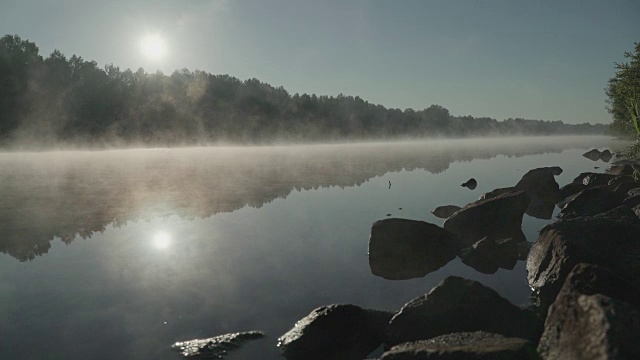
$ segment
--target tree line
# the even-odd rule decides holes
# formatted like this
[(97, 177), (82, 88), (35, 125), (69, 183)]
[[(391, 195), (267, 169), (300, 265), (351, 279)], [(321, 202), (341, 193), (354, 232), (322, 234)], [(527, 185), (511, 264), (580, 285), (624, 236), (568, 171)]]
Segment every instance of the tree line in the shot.
[(44, 147), (62, 144), (99, 145), (119, 145), (140, 144), (164, 146), (229, 142), (245, 144), (268, 143), (281, 140), (300, 142), (313, 141), (381, 139), (411, 137), (458, 137), (492, 135), (603, 134), (607, 126), (600, 124), (565, 124), (560, 121), (527, 120), (519, 118), (500, 121), (489, 117), (452, 116), (444, 106), (432, 105), (422, 110), (388, 108), (368, 102), (357, 96), (321, 96), (305, 94), (291, 94), (282, 87), (275, 87), (253, 78), (243, 81), (228, 75), (215, 75), (202, 71), (178, 70), (167, 76), (161, 72), (147, 73), (142, 68), (134, 71), (109, 64), (101, 69), (95, 61), (88, 61), (77, 55), (68, 58), (57, 49), (45, 58), (40, 55), (37, 45), (16, 35), (6, 35), (0, 39), (0, 146), (9, 147), (24, 142)]

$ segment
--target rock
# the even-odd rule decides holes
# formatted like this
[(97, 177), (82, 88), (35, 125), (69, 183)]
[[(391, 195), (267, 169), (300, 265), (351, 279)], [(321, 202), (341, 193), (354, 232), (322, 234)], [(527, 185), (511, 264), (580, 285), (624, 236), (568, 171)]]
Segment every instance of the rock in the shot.
[(479, 199), (482, 200), (490, 199), (510, 192), (517, 191), (515, 187), (508, 187), (504, 188), (498, 188), (491, 191), (483, 194), (484, 195), (481, 195)]
[(436, 217), (445, 219), (449, 217), (454, 213), (459, 210), (461, 209), (461, 207), (453, 205), (443, 205), (445, 206), (440, 206), (431, 211)]
[(534, 292), (542, 312), (546, 315), (546, 310), (556, 297), (567, 276), (576, 264), (583, 262), (599, 265), (606, 267), (617, 273), (640, 278), (640, 242), (637, 237), (640, 232), (640, 219), (629, 208), (622, 206), (607, 212), (590, 217), (581, 217), (558, 221), (543, 228), (539, 237), (530, 250), (526, 265), (529, 285)]
[(490, 360), (517, 360), (538, 359), (535, 348), (529, 341), (519, 338), (509, 338), (502, 335), (478, 331), (479, 332), (464, 332), (448, 334), (430, 339), (396, 345), (382, 355), (381, 360), (447, 359), (452, 360), (483, 359)]
[(469, 188), (470, 190), (474, 190), (477, 186), (477, 182), (473, 177), (466, 182), (462, 184), (461, 185), (461, 186)]
[(612, 209), (621, 205), (622, 203), (622, 199), (618, 194), (603, 187), (593, 187), (585, 190), (581, 192), (564, 206), (558, 215), (558, 218), (565, 219), (583, 216), (592, 216)]
[(560, 200), (560, 192), (558, 183), (555, 180), (555, 175), (562, 173), (562, 169), (558, 167), (545, 167), (541, 168), (538, 168), (528, 171), (515, 186), (516, 189), (526, 191), (530, 197), (535, 197), (540, 199), (545, 202), (550, 202), (555, 203)]
[(624, 159), (620, 160), (619, 160), (612, 163), (613, 166), (629, 165), (633, 165), (638, 163), (634, 160)]
[(582, 173), (573, 180), (573, 183), (582, 184), (588, 187), (593, 187), (603, 185), (607, 185), (609, 181), (616, 177), (616, 175), (596, 173), (588, 172), (584, 172), (586, 173)]
[(500, 268), (512, 270), (520, 257), (520, 248), (517, 242), (512, 239), (504, 239), (496, 240), (484, 238), (470, 247), (462, 250), (460, 257), (463, 263), (482, 273), (489, 274), (493, 274)]
[(560, 201), (578, 193), (581, 191), (585, 190), (587, 188), (585, 184), (579, 183), (570, 183), (560, 188), (560, 196), (558, 196), (562, 199)]
[(553, 202), (547, 202), (540, 199), (532, 195), (530, 203), (525, 213), (530, 216), (540, 219), (544, 219), (547, 220), (552, 218), (553, 214), (556, 204)]
[(561, 293), (549, 312), (545, 327), (545, 332), (538, 346), (538, 351), (543, 359), (548, 360), (577, 359), (636, 359), (640, 353), (640, 311), (626, 303), (601, 294), (588, 295), (565, 293)]
[(612, 159), (613, 155), (608, 149), (606, 149), (600, 153), (600, 160), (605, 161), (603, 162), (608, 162)]
[(623, 183), (633, 183), (634, 181), (633, 177), (629, 175), (619, 175), (612, 179), (608, 182), (608, 185), (614, 188)]
[(636, 206), (632, 209), (636, 215), (637, 216), (640, 218), (640, 205), (639, 205), (637, 206)]
[(239, 348), (244, 341), (261, 338), (264, 334), (258, 331), (249, 331), (251, 332), (232, 333), (204, 339), (197, 339), (179, 342), (175, 343), (171, 348), (178, 350), (185, 357), (190, 357), (204, 359), (223, 359), (229, 351)]
[(606, 170), (606, 173), (609, 174), (618, 176), (623, 175), (632, 175), (634, 171), (633, 167), (629, 164), (625, 164), (621, 165), (614, 165), (610, 167)]
[(462, 247), (470, 246), (482, 238), (487, 237), (495, 239), (506, 238), (512, 238), (517, 241), (527, 241), (521, 229), (522, 217), (529, 204), (529, 197), (525, 191), (515, 191), (500, 195), (496, 197), (484, 200), (479, 200), (468, 204), (445, 221), (443, 227), (460, 238), (462, 242)]
[(475, 281), (453, 276), (449, 276), (427, 294), (416, 298), (405, 304), (395, 316), (390, 321), (387, 334), (387, 344), (392, 345), (413, 341), (432, 338), (436, 336), (457, 332), (480, 331), (492, 332), (509, 336), (521, 337), (529, 339), (537, 338), (541, 331), (541, 325), (530, 312), (523, 310), (512, 304), (493, 290)]
[(593, 149), (583, 154), (583, 156), (593, 161), (596, 161), (600, 159), (600, 151), (596, 149)]
[(451, 233), (436, 225), (421, 221), (393, 218), (377, 221), (372, 225), (369, 243), (369, 263), (371, 271), (374, 275), (393, 280), (409, 279), (421, 277), (440, 268), (455, 258), (459, 245), (458, 241)]
[(623, 202), (623, 206), (624, 205), (630, 208), (634, 208), (635, 206), (640, 205), (640, 195), (636, 195), (631, 197), (626, 198)]
[(557, 204), (558, 208), (563, 209), (565, 208), (567, 204), (577, 197), (579, 193), (578, 193), (571, 195), (561, 201)]
[(278, 344), (283, 356), (288, 359), (322, 359), (359, 360), (364, 358), (380, 345), (387, 325), (393, 314), (381, 311), (364, 309), (354, 305), (329, 305), (315, 309), (308, 315), (296, 323), (294, 327), (278, 339)]
[(633, 182), (625, 182), (618, 185), (614, 188), (614, 192), (623, 198), (628, 197), (628, 191), (633, 189), (637, 187), (639, 183)]

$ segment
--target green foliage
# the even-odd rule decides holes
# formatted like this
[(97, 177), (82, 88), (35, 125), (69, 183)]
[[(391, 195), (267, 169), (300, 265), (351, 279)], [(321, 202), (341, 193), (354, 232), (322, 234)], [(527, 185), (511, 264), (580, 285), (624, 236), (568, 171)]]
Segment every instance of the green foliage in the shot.
[(608, 110), (612, 115), (613, 119), (612, 129), (617, 135), (628, 136), (640, 135), (640, 126), (639, 122), (640, 112), (640, 43), (635, 43), (635, 48), (633, 52), (627, 52), (623, 55), (629, 61), (615, 64), (616, 71), (615, 76), (610, 79), (606, 90)]
[(589, 133), (600, 134), (605, 130), (605, 125), (568, 125), (558, 121), (510, 119), (500, 122), (491, 118), (460, 117), (452, 116), (447, 109), (439, 105), (432, 105), (423, 110), (385, 108), (368, 102), (357, 96), (320, 96), (305, 94), (290, 95), (284, 88), (272, 86), (254, 79), (243, 81), (228, 75), (215, 75), (199, 71), (179, 70), (168, 76), (160, 72), (147, 73), (141, 68), (136, 71), (124, 70), (110, 64), (101, 69), (95, 61), (88, 61), (77, 55), (68, 58), (56, 49), (46, 60), (40, 56), (36, 45), (15, 35), (0, 37), (0, 146), (8, 146), (26, 139), (40, 146), (56, 145), (60, 142), (82, 144), (102, 143), (163, 145), (208, 143), (214, 141), (257, 143), (281, 140), (304, 141), (321, 141), (337, 139), (376, 139), (393, 137), (466, 136), (527, 134), (534, 135)]

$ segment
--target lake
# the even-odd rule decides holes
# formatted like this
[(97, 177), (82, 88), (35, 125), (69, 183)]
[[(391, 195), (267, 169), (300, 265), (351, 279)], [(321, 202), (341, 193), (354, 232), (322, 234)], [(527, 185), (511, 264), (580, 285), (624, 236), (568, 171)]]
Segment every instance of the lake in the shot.
[[(176, 341), (215, 336), (231, 332), (263, 330), (267, 337), (251, 342), (228, 358), (279, 359), (276, 339), (317, 306), (335, 303), (350, 303), (369, 308), (396, 310), (412, 298), (424, 294), (450, 274), (479, 280), (519, 306), (531, 302), (523, 260), (512, 270), (501, 269), (490, 275), (477, 272), (457, 259), (424, 277), (407, 280), (387, 280), (371, 274), (367, 252), (371, 223), (389, 216), (428, 221), (442, 226), (443, 221), (429, 213), (436, 206), (452, 204), (462, 206), (495, 188), (514, 185), (528, 170), (543, 166), (559, 166), (565, 171), (555, 178), (562, 187), (583, 171), (603, 172), (608, 164), (586, 159), (580, 155), (591, 148), (622, 148), (622, 143), (603, 136), (533, 137), (292, 146), (106, 150), (102, 151), (59, 151), (35, 153), (0, 153), (0, 340), (0, 359), (175, 359), (180, 357), (169, 347)], [(536, 241), (538, 229), (551, 221), (524, 216), (522, 229), (529, 242)], [(479, 181), (474, 191), (459, 185), (472, 177)]]

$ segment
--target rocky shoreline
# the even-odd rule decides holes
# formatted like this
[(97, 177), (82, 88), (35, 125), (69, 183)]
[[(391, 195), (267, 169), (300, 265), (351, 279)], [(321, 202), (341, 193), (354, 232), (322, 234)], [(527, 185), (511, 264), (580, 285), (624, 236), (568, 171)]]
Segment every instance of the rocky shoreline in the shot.
[[(378, 360), (432, 359), (640, 359), (640, 183), (637, 179), (640, 163), (623, 159), (615, 163), (603, 173), (583, 173), (561, 188), (554, 178), (563, 171), (558, 167), (538, 168), (528, 171), (514, 187), (496, 189), (481, 196), (479, 200), (461, 207), (446, 205), (433, 211), (434, 215), (445, 219), (442, 226), (422, 221), (392, 218), (377, 221), (372, 225), (369, 243), (369, 264), (374, 275), (393, 280), (421, 277), (440, 268), (459, 256), (465, 264), (483, 273), (495, 273), (499, 268), (512, 269), (519, 260), (526, 260), (527, 280), (534, 293), (534, 304), (528, 308), (521, 308), (509, 302), (492, 289), (472, 280), (451, 276), (445, 279), (426, 294), (411, 300), (395, 313), (362, 308), (351, 304), (323, 306), (314, 310), (278, 339), (278, 345), (285, 359), (365, 359), (376, 349), (385, 348)], [(521, 229), (523, 214), (550, 220), (555, 206), (560, 208), (558, 220), (541, 229), (538, 239), (532, 244), (528, 243)], [(583, 155), (593, 160), (611, 161), (612, 152), (593, 149)], [(201, 343), (202, 352), (194, 351), (189, 356), (203, 355), (216, 341)]]

